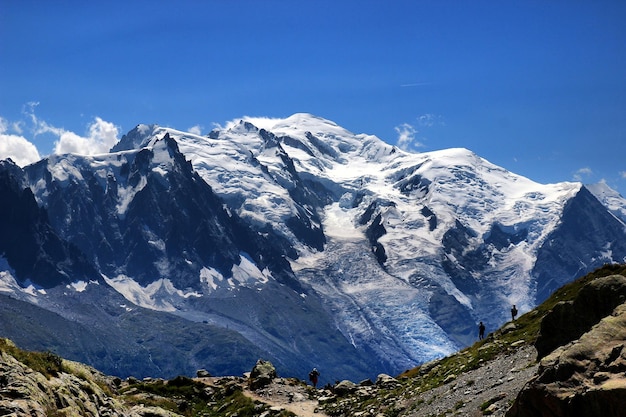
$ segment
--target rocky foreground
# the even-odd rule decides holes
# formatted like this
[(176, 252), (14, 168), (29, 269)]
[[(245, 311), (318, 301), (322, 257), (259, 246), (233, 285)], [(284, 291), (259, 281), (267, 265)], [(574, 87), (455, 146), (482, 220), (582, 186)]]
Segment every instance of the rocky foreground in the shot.
[(317, 390), (300, 380), (278, 377), (271, 363), (259, 360), (250, 373), (240, 377), (214, 377), (200, 370), (196, 378), (178, 377), (171, 380), (151, 379), (141, 380), (110, 377), (82, 364), (65, 360), (51, 353), (25, 352), (5, 339), (0, 340), (0, 416), (121, 416), (136, 417), (183, 416), (364, 416), (437, 416), (452, 415), (475, 416), (486, 415), (516, 417), (599, 416), (623, 416), (626, 406), (626, 266), (608, 266), (560, 289), (541, 306), (488, 335), (486, 339), (449, 357), (428, 363), (397, 376), (381, 375), (374, 381), (343, 381)]

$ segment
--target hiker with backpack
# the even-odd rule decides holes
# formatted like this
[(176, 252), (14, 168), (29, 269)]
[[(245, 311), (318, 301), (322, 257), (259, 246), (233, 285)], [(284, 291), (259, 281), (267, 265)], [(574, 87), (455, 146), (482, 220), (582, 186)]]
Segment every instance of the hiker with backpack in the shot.
[(313, 368), (313, 369), (309, 374), (309, 379), (315, 389), (317, 384), (319, 375), (320, 375), (319, 371), (315, 368)]

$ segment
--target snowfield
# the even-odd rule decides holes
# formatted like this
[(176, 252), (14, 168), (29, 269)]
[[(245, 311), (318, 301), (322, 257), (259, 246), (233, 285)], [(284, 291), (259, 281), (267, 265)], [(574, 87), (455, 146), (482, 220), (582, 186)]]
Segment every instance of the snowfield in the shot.
[[(63, 215), (51, 220), (59, 235), (81, 248), (88, 246), (103, 281), (126, 299), (118, 307), (130, 314), (138, 307), (232, 330), (269, 354), (288, 356), (292, 364), (329, 366), (339, 355), (352, 355), (351, 372), (362, 365), (389, 374), (446, 355), (476, 340), (476, 323), (483, 321), (491, 330), (508, 320), (512, 303), (522, 314), (535, 306), (544, 292), (579, 274), (608, 262), (626, 261), (626, 200), (602, 184), (586, 187), (579, 183), (540, 184), (496, 166), (467, 149), (459, 148), (419, 153), (406, 152), (370, 135), (353, 133), (328, 120), (302, 113), (283, 119), (245, 117), (218, 127), (206, 136), (155, 125), (138, 125), (106, 155), (54, 155), (24, 170), (25, 180), (40, 205)], [(0, 292), (14, 294), (63, 314), (62, 302), (27, 282), (17, 282), (6, 261), (0, 261)], [(79, 276), (65, 283), (65, 294), (84, 296), (99, 283)]]

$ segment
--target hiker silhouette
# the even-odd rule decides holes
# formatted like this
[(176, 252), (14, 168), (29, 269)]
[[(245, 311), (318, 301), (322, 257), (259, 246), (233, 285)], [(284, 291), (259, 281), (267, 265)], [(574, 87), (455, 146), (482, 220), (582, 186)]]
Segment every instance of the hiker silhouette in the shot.
[(511, 312), (512, 320), (515, 320), (516, 316), (518, 312), (518, 311), (515, 305), (513, 305), (511, 309)]
[(484, 339), (485, 330), (485, 326), (482, 321), (479, 324), (479, 338), (480, 340)]

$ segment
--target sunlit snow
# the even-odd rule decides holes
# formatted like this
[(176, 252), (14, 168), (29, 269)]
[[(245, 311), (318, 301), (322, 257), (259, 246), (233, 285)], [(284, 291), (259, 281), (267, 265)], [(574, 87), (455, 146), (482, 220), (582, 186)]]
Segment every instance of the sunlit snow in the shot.
[(88, 283), (84, 281), (80, 280), (72, 283), (73, 284), (67, 285), (68, 290), (70, 288), (72, 288), (77, 292), (82, 292), (86, 290), (88, 285)]
[(191, 297), (199, 297), (202, 295), (194, 291), (185, 292), (174, 287), (171, 281), (167, 279), (158, 279), (144, 288), (131, 278), (121, 275), (115, 278), (111, 278), (105, 277), (105, 281), (129, 301), (138, 306), (159, 311), (173, 312), (177, 310), (176, 305), (181, 299), (185, 299)]
[[(488, 318), (501, 321), (508, 311), (493, 311), (493, 305), (505, 306), (516, 303), (521, 313), (533, 307), (535, 289), (531, 275), (539, 248), (559, 224), (565, 204), (581, 190), (581, 183), (540, 184), (496, 166), (467, 149), (457, 148), (418, 153), (405, 152), (371, 135), (353, 133), (330, 121), (303, 112), (284, 119), (246, 117), (226, 123), (206, 136), (153, 125), (140, 125), (118, 153), (91, 156), (53, 155), (49, 162), (53, 179), (63, 188), (72, 181), (82, 181), (81, 164), (96, 173), (96, 180), (108, 193), (113, 186), (117, 194), (117, 215), (122, 218), (139, 192), (148, 184), (144, 174), (129, 185), (119, 171), (132, 163), (141, 148), (152, 150), (151, 173), (167, 187), (167, 175), (173, 163), (163, 137), (169, 135), (195, 170), (224, 202), (224, 208), (260, 231), (269, 226), (292, 243), (299, 256), (289, 260), (298, 280), (312, 287), (322, 297), (342, 333), (357, 347), (374, 347), (382, 359), (407, 367), (426, 359), (440, 357), (458, 348), (433, 318), (428, 306), (436, 289), (455, 299), (476, 321)], [(228, 279), (210, 265), (199, 265), (199, 291), (176, 288), (165, 276), (170, 276), (171, 260), (165, 255), (166, 241), (147, 228), (143, 230), (144, 240), (163, 255), (156, 265), (161, 277), (144, 287), (127, 275), (104, 279), (132, 304), (150, 309), (180, 313), (190, 298), (236, 293), (238, 287), (262, 289), (273, 277), (268, 269), (261, 270), (250, 256), (242, 252)], [(480, 250), (495, 227), (510, 234), (525, 232), (526, 238), (515, 244), (484, 248), (487, 258), (480, 272), (471, 271), (471, 279), (478, 283), (475, 294), (462, 292), (442, 265), (445, 260), (462, 269), (459, 259), (472, 250)], [(313, 249), (298, 238), (288, 222), (307, 216), (311, 229), (322, 228), (326, 241), (324, 250)], [(626, 223), (626, 202), (607, 187), (600, 185), (589, 189)], [(444, 252), (442, 241), (448, 232), (460, 225), (471, 232), (460, 252)], [(314, 201), (297, 202), (293, 195), (303, 183), (315, 184), (323, 202), (316, 207)], [(380, 233), (374, 241), (385, 249), (384, 265), (380, 265), (366, 231), (375, 221)], [(0, 291), (9, 292), (18, 287), (10, 273), (0, 273)], [(42, 181), (31, 187), (41, 202), (48, 186)], [(81, 280), (68, 285), (79, 293), (89, 284)], [(611, 262), (612, 250), (608, 245), (600, 255)], [(36, 295), (43, 292), (31, 285), (21, 291)]]
[[(395, 341), (414, 357), (438, 355), (454, 349), (441, 329), (429, 319), (427, 294), (420, 295), (419, 302), (412, 301), (413, 283), (423, 281), (436, 284), (472, 311), (479, 306), (457, 288), (444, 271), (433, 263), (442, 257), (441, 242), (444, 235), (458, 221), (478, 234), (473, 245), (478, 245), (496, 223), (504, 230), (528, 230), (528, 242), (495, 251), (483, 275), (475, 277), (498, 293), (502, 304), (516, 303), (522, 309), (531, 307), (534, 295), (529, 276), (537, 250), (559, 221), (564, 204), (580, 190), (579, 183), (539, 184), (494, 165), (466, 149), (460, 148), (414, 154), (397, 149), (372, 136), (352, 133), (330, 121), (302, 113), (283, 119), (246, 117), (228, 123), (209, 137), (163, 128), (155, 128), (151, 136), (158, 138), (168, 133), (204, 179), (241, 216), (260, 227), (268, 223), (295, 243), (301, 257), (290, 261), (296, 274), (311, 285), (336, 307), (339, 324), (355, 343), (363, 343), (369, 332), (388, 329), (389, 334), (402, 334), (409, 339)], [(324, 252), (316, 252), (299, 243), (285, 223), (299, 214), (288, 191), (292, 179), (279, 152), (287, 154), (300, 174), (323, 184), (336, 194), (336, 200), (321, 211), (323, 232), (329, 241)], [(376, 208), (386, 232), (379, 240), (387, 250), (386, 275), (373, 279), (359, 272), (378, 270), (373, 258), (369, 267), (343, 268), (337, 277), (349, 274), (351, 283), (330, 281), (324, 272), (355, 256), (355, 250), (370, 253), (364, 227), (358, 220), (369, 205)], [(233, 270), (233, 279), (226, 281), (218, 274), (204, 271), (200, 277), (211, 289), (251, 282), (263, 282), (266, 276), (245, 257)], [(436, 215), (437, 228), (430, 230), (430, 222), (420, 210), (425, 206)], [(272, 133), (278, 142), (265, 142), (260, 135), (261, 128)], [(416, 319), (416, 328), (406, 327), (408, 316)], [(397, 305), (399, 292), (403, 293), (401, 298), (406, 304)], [(362, 249), (345, 250), (352, 243)]]

